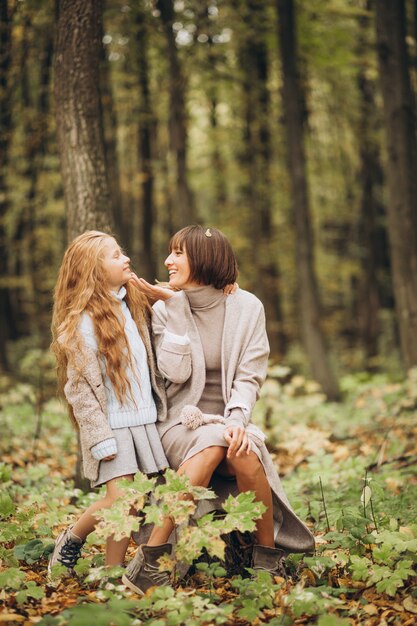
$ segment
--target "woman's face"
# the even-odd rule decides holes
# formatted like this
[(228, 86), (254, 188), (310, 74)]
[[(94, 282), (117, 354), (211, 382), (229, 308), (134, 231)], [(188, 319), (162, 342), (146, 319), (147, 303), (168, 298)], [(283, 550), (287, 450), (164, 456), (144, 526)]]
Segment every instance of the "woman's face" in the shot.
[(165, 261), (165, 266), (167, 267), (169, 274), (169, 285), (176, 289), (188, 289), (199, 286), (199, 284), (190, 280), (190, 267), (188, 259), (185, 248), (182, 250), (178, 248), (173, 249)]
[(102, 261), (102, 265), (107, 278), (110, 290), (114, 291), (118, 291), (122, 286), (128, 282), (132, 274), (130, 268), (130, 259), (121, 251), (120, 247), (113, 238), (110, 238), (106, 244)]

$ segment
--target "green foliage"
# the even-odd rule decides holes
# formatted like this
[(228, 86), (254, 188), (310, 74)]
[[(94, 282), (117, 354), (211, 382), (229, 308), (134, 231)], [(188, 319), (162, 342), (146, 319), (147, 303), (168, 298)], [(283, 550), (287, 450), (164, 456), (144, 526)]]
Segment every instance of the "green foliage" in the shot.
[(29, 581), (24, 588), (20, 589), (16, 594), (16, 599), (19, 604), (23, 604), (27, 602), (29, 598), (32, 598), (38, 600), (45, 596), (45, 591), (43, 587), (39, 586), (33, 581)]
[(394, 597), (398, 589), (402, 587), (409, 578), (415, 576), (416, 572), (413, 567), (417, 562), (417, 536), (416, 529), (409, 528), (405, 531), (385, 530), (379, 533), (373, 531), (372, 536), (376, 546), (372, 546), (370, 552), (370, 558), (352, 555), (350, 567), (353, 579), (363, 581), (370, 585), (376, 584), (377, 591)]
[(29, 564), (33, 564), (41, 558), (50, 554), (53, 549), (53, 544), (50, 542), (45, 542), (38, 539), (34, 539), (25, 544), (20, 544), (15, 546), (14, 551), (14, 555), (18, 560), (23, 561)]
[(344, 604), (342, 601), (329, 595), (328, 588), (324, 586), (304, 588), (304, 586), (300, 584), (295, 586), (293, 590), (286, 596), (285, 601), (286, 605), (290, 608), (295, 617), (300, 617), (303, 615), (313, 616), (320, 615), (327, 612), (331, 608)]
[(25, 578), (25, 573), (18, 568), (7, 568), (6, 570), (0, 573), (0, 589), (19, 589), (22, 583)]
[(256, 571), (252, 570), (252, 578), (248, 579), (243, 579), (239, 576), (232, 581), (232, 587), (236, 589), (239, 593), (234, 603), (238, 608), (237, 616), (250, 622), (257, 618), (261, 610), (265, 608), (272, 608), (275, 595), (280, 586), (272, 583), (270, 573), (263, 571)]
[[(221, 559), (224, 551), (223, 534), (233, 529), (253, 531), (256, 519), (265, 510), (249, 492), (226, 500), (222, 519), (210, 513), (194, 522), (193, 517), (199, 499), (213, 496), (211, 490), (192, 487), (185, 478), (168, 471), (165, 483), (138, 474), (133, 482), (126, 481), (121, 486), (123, 494), (111, 511), (101, 511), (99, 527), (88, 539), (76, 568), (77, 583), (95, 599), (92, 603), (82, 600), (54, 617), (45, 615), (40, 623), (46, 625), (89, 624), (94, 609), (94, 623), (110, 625), (118, 612), (118, 623), (169, 626), (173, 624), (224, 624), (239, 621), (289, 625), (299, 618), (327, 626), (345, 626), (352, 601), (359, 612), (362, 587), (389, 598), (408, 597), (416, 574), (417, 530), (414, 517), (416, 495), (416, 468), (402, 452), (399, 463), (394, 455), (375, 468), (375, 453), (369, 453), (368, 437), (381, 437), (379, 419), (390, 420), (393, 412), (399, 440), (412, 427), (416, 402), (414, 374), (403, 383), (392, 385), (385, 380), (375, 384), (368, 378), (349, 382), (349, 392), (343, 403), (333, 410), (334, 405), (325, 403), (305, 381), (295, 381), (290, 391), (283, 386), (271, 385), (270, 394), (280, 394), (271, 424), (271, 432), (278, 433), (276, 423), (281, 423), (281, 444), (297, 455), (302, 449), (303, 461), (295, 472), (285, 478), (285, 487), (297, 511), (303, 517), (308, 513), (321, 538), (315, 555), (289, 555), (288, 562), (289, 581), (276, 585), (265, 572), (258, 572), (253, 579), (236, 577), (228, 581)], [(62, 446), (68, 446), (68, 431), (60, 429), (62, 414), (57, 404), (46, 404), (44, 426), (50, 440), (56, 442), (58, 454), (33, 463), (0, 464), (2, 516), (0, 528), (0, 586), (19, 608), (40, 607), (44, 600), (46, 563), (57, 529), (69, 523), (102, 494), (84, 494), (74, 489), (70, 480), (62, 481), (68, 457), (61, 454)], [(183, 588), (184, 582), (176, 581), (173, 586), (156, 589), (148, 596), (133, 601), (120, 580), (122, 568), (104, 568), (104, 541), (110, 534), (125, 536), (140, 524), (160, 522), (167, 510), (179, 521), (175, 560), (191, 562), (205, 551), (213, 561), (196, 563), (198, 588)], [(5, 460), (23, 450), (14, 443), (34, 432), (26, 402), (18, 392), (16, 404), (5, 407), (0, 419), (6, 420), (9, 449), (3, 448)], [(358, 441), (363, 431), (364, 454), (348, 454), (331, 442), (325, 428), (326, 420), (339, 425), (338, 434), (352, 432)], [(66, 585), (67, 569), (57, 564), (47, 582), (48, 588)], [(408, 449), (402, 439), (397, 445), (393, 434), (387, 454)], [(127, 515), (131, 505), (140, 511), (138, 518)], [(29, 568), (36, 572), (36, 582), (25, 574)], [(279, 617), (270, 617), (277, 606), (281, 608)], [(261, 426), (263, 415), (261, 411), (256, 417)], [(295, 389), (302, 389), (301, 395), (291, 395)], [(358, 416), (353, 408), (358, 404), (360, 408)], [(17, 413), (26, 419), (16, 420)], [(191, 492), (194, 500), (185, 496)], [(282, 429), (284, 415), (286, 428)]]
[(233, 606), (229, 605), (221, 604), (217, 606), (208, 599), (194, 593), (176, 592), (172, 588), (162, 587), (154, 590), (152, 594), (143, 598), (136, 604), (139, 611), (150, 617), (144, 620), (143, 624), (167, 626), (180, 626), (184, 624), (192, 626), (199, 626), (204, 623), (217, 624), (223, 624), (227, 622), (233, 610)]
[[(110, 626), (113, 624), (120, 626), (131, 626), (132, 622), (133, 610), (136, 604), (135, 602), (125, 599), (121, 600), (116, 598), (112, 598), (105, 604), (87, 603), (81, 604), (75, 608), (64, 611), (62, 616), (67, 626), (90, 626), (93, 624), (96, 626)], [(43, 626), (52, 624), (44, 619), (39, 623)]]
[(10, 516), (15, 512), (15, 507), (12, 499), (8, 493), (2, 493), (0, 496), (0, 518), (5, 519)]

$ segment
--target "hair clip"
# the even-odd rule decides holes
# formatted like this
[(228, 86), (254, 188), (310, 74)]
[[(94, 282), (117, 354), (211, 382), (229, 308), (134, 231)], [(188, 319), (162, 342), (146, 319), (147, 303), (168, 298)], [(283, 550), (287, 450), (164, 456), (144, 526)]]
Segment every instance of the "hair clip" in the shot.
[(205, 236), (210, 238), (211, 236), (212, 238), (212, 232), (211, 234), (210, 228), (206, 228), (208, 229), (205, 232)]

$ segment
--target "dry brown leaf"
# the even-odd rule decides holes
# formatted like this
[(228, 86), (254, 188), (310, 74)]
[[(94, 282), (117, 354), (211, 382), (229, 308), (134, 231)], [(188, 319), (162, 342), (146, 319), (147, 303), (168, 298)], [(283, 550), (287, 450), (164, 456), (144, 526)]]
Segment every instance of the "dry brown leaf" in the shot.
[(24, 622), (26, 618), (24, 616), (12, 613), (6, 613), (4, 614), (0, 614), (0, 622), (4, 623), (8, 623), (19, 622), (19, 623)]
[(364, 606), (363, 605), (363, 610), (370, 616), (379, 614), (378, 613), (378, 608), (373, 604), (368, 604)]
[(403, 605), (406, 610), (414, 614), (417, 614), (417, 603), (412, 596), (407, 596), (403, 601)]

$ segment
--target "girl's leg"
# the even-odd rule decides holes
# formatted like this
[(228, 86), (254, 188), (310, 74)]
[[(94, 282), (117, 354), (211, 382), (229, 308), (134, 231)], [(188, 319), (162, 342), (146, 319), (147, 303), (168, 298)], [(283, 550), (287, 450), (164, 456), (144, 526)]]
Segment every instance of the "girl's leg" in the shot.
[[(219, 446), (211, 446), (198, 453), (182, 464), (178, 470), (178, 474), (184, 474), (189, 478), (192, 485), (197, 486), (207, 487), (215, 470), (225, 457), (227, 452), (227, 448)], [(174, 527), (173, 518), (166, 518), (162, 526), (155, 526), (146, 545), (150, 546), (155, 546), (166, 543)]]
[[(122, 493), (118, 488), (117, 484), (119, 480), (124, 479), (133, 480), (133, 475), (128, 475), (115, 478), (106, 483), (107, 492), (105, 497), (89, 506), (71, 529), (73, 534), (84, 540), (96, 527), (97, 520), (94, 514), (98, 511), (104, 508), (110, 508), (115, 501)], [(112, 537), (108, 537), (106, 545), (106, 565), (122, 565), (130, 539), (130, 537), (116, 542)]]
[(248, 454), (240, 457), (234, 457), (225, 461), (225, 469), (231, 474), (236, 476), (237, 485), (240, 492), (250, 491), (254, 491), (257, 500), (262, 502), (267, 507), (265, 512), (256, 524), (256, 536), (258, 544), (270, 547), (275, 547), (274, 538), (273, 515), (272, 493), (262, 465), (254, 451)]

